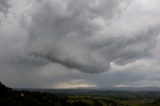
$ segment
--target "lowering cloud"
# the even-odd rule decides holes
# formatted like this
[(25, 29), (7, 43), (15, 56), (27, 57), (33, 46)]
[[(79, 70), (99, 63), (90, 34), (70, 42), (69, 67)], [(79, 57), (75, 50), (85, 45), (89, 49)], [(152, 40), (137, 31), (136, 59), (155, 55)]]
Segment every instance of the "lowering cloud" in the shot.
[[(140, 0), (130, 1), (132, 0), (0, 0), (0, 16), (1, 20), (0, 29), (0, 78), (9, 85), (21, 87), (43, 87), (52, 86), (56, 87), (58, 85), (63, 88), (63, 85), (68, 87), (90, 86), (103, 87), (110, 86), (129, 85), (130, 84), (139, 85), (138, 81), (147, 83), (157, 81), (158, 79), (159, 62), (158, 58), (160, 57), (159, 53), (160, 29), (160, 20), (159, 8), (160, 2), (157, 0), (150, 1)], [(87, 74), (89, 73), (100, 73), (98, 74)], [(1, 14), (6, 14), (6, 16), (1, 16)], [(149, 75), (153, 72), (152, 77)], [(79, 85), (76, 85), (78, 81)], [(107, 86), (104, 82), (107, 82)], [(16, 83), (16, 85), (12, 84)]]
[(56, 0), (52, 1), (49, 0), (45, 1), (37, 2), (38, 6), (36, 7), (36, 11), (33, 16), (32, 24), (29, 32), (31, 43), (30, 53), (35, 56), (39, 56), (47, 59), (53, 62), (61, 64), (69, 68), (75, 68), (81, 71), (91, 73), (95, 73), (99, 72), (108, 71), (110, 66), (110, 62), (114, 60), (109, 59), (101, 54), (97, 48), (92, 48), (93, 42), (89, 41), (95, 36), (99, 36), (101, 30), (105, 29), (103, 26), (99, 25), (99, 21), (103, 21), (105, 25), (106, 24), (115, 17), (124, 9), (124, 6), (121, 6), (122, 4), (125, 5), (125, 1), (118, 0), (112, 1), (114, 0), (96, 0), (98, 1), (86, 0), (79, 1), (71, 0), (67, 1), (63, 0)]

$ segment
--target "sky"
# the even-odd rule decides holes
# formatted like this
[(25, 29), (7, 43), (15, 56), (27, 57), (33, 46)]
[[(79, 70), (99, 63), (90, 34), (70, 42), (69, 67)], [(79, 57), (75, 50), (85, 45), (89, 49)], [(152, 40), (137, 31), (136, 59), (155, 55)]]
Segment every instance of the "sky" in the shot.
[(0, 0), (0, 81), (10, 87), (19, 88), (96, 88), (121, 87), (137, 87), (156, 86), (160, 87), (160, 11), (160, 0)]

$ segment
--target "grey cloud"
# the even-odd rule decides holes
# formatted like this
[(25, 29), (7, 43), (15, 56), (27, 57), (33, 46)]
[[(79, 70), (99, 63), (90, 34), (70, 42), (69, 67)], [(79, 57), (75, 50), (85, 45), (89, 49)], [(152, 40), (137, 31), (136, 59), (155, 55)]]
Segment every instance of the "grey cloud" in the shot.
[[(113, 0), (115, 1), (111, 0), (94, 0), (96, 1), (88, 0), (77, 1), (73, 0), (69, 0), (69, 9), (74, 10), (73, 12), (77, 15), (89, 16), (87, 17), (91, 18), (102, 17), (109, 19), (111, 19), (116, 16), (117, 16), (117, 12), (119, 14), (129, 2), (128, 0)], [(121, 8), (121, 4), (124, 4), (126, 5), (123, 5)]]
[(0, 11), (4, 13), (7, 13), (10, 6), (9, 7), (8, 0), (0, 0)]
[(122, 8), (123, 7), (119, 6), (122, 1), (120, 0), (112, 1), (108, 1), (100, 0), (96, 3), (92, 1), (88, 0), (82, 1), (76, 1), (72, 0), (66, 1), (58, 1), (54, 0), (56, 1), (46, 1), (38, 2), (39, 4), (37, 8), (37, 10), (33, 17), (33, 21), (30, 29), (31, 48), (29, 51), (31, 54), (46, 58), (51, 61), (54, 62), (62, 64), (67, 67), (72, 68), (76, 68), (80, 70), (81, 71), (91, 73), (97, 72), (101, 72), (109, 70), (111, 60), (104, 59), (101, 55), (97, 54), (96, 50), (91, 48), (92, 45), (88, 43), (88, 41), (84, 40), (88, 37), (92, 37), (98, 31), (98, 26), (92, 22), (94, 19), (104, 17), (104, 18), (107, 22), (109, 19), (108, 17), (114, 17), (117, 13), (113, 11), (115, 11)]
[(145, 31), (141, 32), (138, 33), (138, 34), (126, 37), (119, 36), (117, 37), (112, 37), (105, 40), (94, 46), (95, 47), (101, 50), (102, 50), (103, 55), (110, 60), (115, 60), (120, 64), (125, 64), (131, 62), (132, 62), (139, 59), (152, 57), (153, 51), (157, 44), (157, 40), (156, 40), (159, 35), (160, 31), (159, 33), (160, 26), (159, 25), (155, 25), (154, 27), (147, 28)]
[[(159, 44), (160, 27), (159, 22), (159, 10), (155, 11), (151, 14), (146, 10), (141, 7), (140, 0), (135, 0), (127, 9), (125, 8), (130, 0), (55, 0), (38, 0), (34, 1), (23, 0), (21, 4), (16, 4), (17, 0), (13, 0), (12, 9), (7, 15), (9, 17), (3, 19), (3, 23), (0, 28), (0, 79), (12, 87), (42, 87), (58, 83), (79, 81), (92, 83), (102, 87), (114, 86), (120, 84), (131, 84), (140, 81), (148, 80), (151, 81), (158, 80), (159, 74)], [(112, 69), (114, 64), (117, 69)], [(19, 8), (22, 11), (18, 12)], [(140, 62), (139, 61), (144, 59), (144, 61)], [(1, 11), (5, 12), (2, 8)], [(97, 73), (95, 74), (89, 74), (91, 73)]]

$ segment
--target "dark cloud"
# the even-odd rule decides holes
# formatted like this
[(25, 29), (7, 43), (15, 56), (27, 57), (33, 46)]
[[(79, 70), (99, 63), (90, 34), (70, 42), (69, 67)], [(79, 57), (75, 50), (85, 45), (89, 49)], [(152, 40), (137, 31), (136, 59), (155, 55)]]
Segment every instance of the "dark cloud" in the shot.
[(97, 44), (93, 46), (99, 49), (103, 51), (102, 52), (104, 56), (105, 57), (112, 61), (115, 60), (116, 60), (118, 64), (124, 64), (135, 61), (136, 60), (144, 58), (148, 58), (153, 55), (152, 54), (153, 51), (152, 51), (156, 46), (157, 43), (156, 38), (157, 38), (159, 33), (160, 33), (159, 30), (160, 29), (159, 25), (158, 25), (149, 28), (145, 30), (144, 31), (134, 35), (127, 37), (117, 36), (119, 37), (113, 37), (106, 39), (98, 44)]
[[(30, 34), (31, 44), (31, 48), (30, 50), (31, 54), (39, 56), (47, 59), (53, 62), (61, 64), (69, 68), (75, 68), (80, 70), (80, 71), (92, 73), (99, 72), (108, 71), (110, 67), (110, 63), (116, 60), (120, 64), (125, 64), (136, 60), (142, 58), (149, 56), (151, 50), (155, 44), (154, 40), (159, 32), (159, 27), (155, 26), (147, 28), (144, 32), (135, 33), (131, 34), (133, 36), (122, 36), (126, 33), (120, 34), (116, 37), (112, 37), (106, 38), (96, 43), (91, 40), (94, 36), (99, 36), (102, 34), (98, 32), (102, 29), (93, 21), (100, 18), (105, 22), (113, 20), (117, 15), (117, 11), (125, 8), (120, 4), (125, 4), (126, 2), (121, 0), (109, 1), (111, 0), (104, 1), (102, 0), (94, 2), (89, 0), (85, 1), (79, 1), (78, 3), (73, 0), (65, 1), (54, 1), (43, 1), (38, 4), (37, 9), (33, 17), (33, 23), (31, 26)], [(103, 36), (108, 36), (107, 33)]]
[[(0, 79), (9, 85), (15, 87), (55, 87), (57, 86), (62, 87), (66, 85), (66, 87), (87, 86), (93, 86), (102, 87), (126, 85), (131, 86), (132, 83), (136, 86), (143, 85), (156, 84), (159, 82), (154, 82), (159, 76), (159, 61), (160, 39), (159, 6), (158, 1), (144, 1), (144, 3), (140, 0), (130, 1), (132, 0), (55, 0), (9, 0), (11, 7), (8, 12), (9, 5), (7, 4), (8, 0), (0, 0), (0, 13), (7, 13), (6, 17), (0, 15), (2, 22), (0, 28)], [(95, 74), (89, 74), (91, 73), (97, 73)]]
[(106, 1), (102, 0), (94, 2), (94, 1), (86, 0), (75, 2), (74, 0), (64, 1), (52, 1), (46, 0), (48, 1), (43, 1), (38, 4), (37, 10), (33, 17), (33, 24), (30, 31), (31, 46), (30, 50), (31, 54), (43, 57), (54, 62), (62, 64), (67, 67), (70, 68), (75, 68), (81, 71), (86, 72), (92, 73), (99, 72), (108, 71), (110, 66), (110, 62), (111, 60), (108, 61), (104, 59), (98, 54), (96, 54), (96, 50), (91, 48), (92, 45), (87, 42), (86, 39), (87, 37), (91, 37), (95, 35), (99, 29), (97, 24), (93, 22), (95, 20), (99, 18), (102, 18), (107, 21), (111, 19), (111, 17), (113, 17), (117, 15), (117, 10), (122, 8), (124, 8), (119, 5), (123, 2), (121, 0), (109, 1), (111, 0)]
[(10, 6), (9, 5), (8, 0), (0, 0), (0, 11), (4, 13), (7, 13)]

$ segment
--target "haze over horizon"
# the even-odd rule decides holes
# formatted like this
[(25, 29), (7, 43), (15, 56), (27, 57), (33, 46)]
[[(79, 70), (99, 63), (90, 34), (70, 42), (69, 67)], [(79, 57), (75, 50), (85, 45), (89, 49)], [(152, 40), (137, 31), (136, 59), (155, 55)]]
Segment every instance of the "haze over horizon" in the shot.
[(0, 0), (0, 80), (8, 86), (15, 88), (77, 88), (82, 87), (86, 88), (91, 87), (99, 88), (116, 87), (138, 87), (155, 86), (160, 87), (160, 11), (160, 0)]

